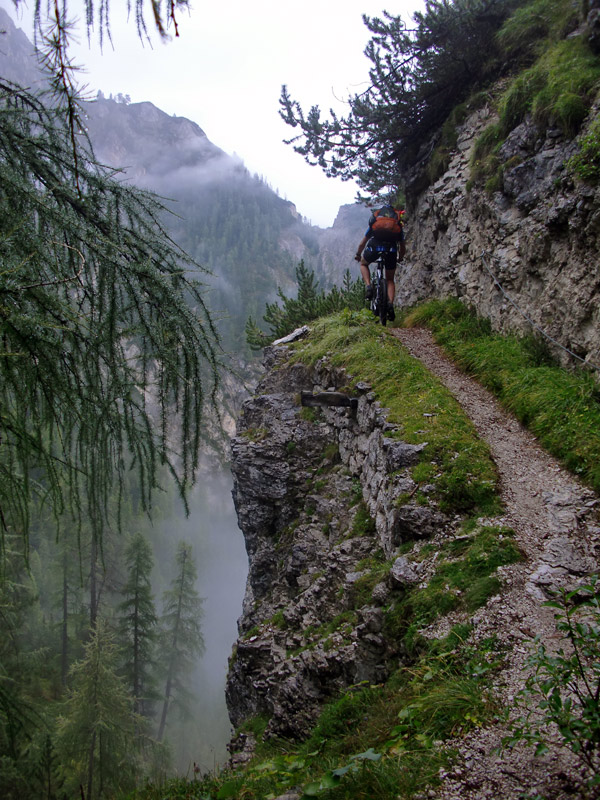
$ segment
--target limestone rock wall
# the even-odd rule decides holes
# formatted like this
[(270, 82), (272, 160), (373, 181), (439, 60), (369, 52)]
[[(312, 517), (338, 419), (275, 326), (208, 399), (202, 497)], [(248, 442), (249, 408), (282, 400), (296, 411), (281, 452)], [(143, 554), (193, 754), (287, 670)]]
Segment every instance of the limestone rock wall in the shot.
[[(445, 174), (418, 197), (407, 215), (408, 256), (398, 275), (398, 304), (409, 305), (431, 297), (458, 296), (491, 321), (496, 330), (532, 333), (532, 322), (558, 343), (588, 361), (600, 366), (600, 190), (573, 179), (565, 165), (579, 146), (556, 129), (541, 130), (530, 121), (523, 122), (509, 135), (500, 152), (500, 160), (505, 164), (501, 190), (490, 195), (480, 188), (469, 189), (471, 152), (478, 134), (494, 120), (489, 108), (475, 111), (460, 129), (457, 146)], [(564, 363), (579, 363), (551, 344), (551, 348)]]
[(415, 487), (408, 470), (421, 449), (390, 437), (393, 429), (367, 385), (360, 385), (357, 410), (344, 408), (304, 409), (300, 406), (300, 390), (343, 390), (348, 381), (346, 374), (322, 361), (314, 369), (288, 362), (287, 348), (279, 345), (265, 352), (268, 370), (254, 397), (245, 402), (232, 443), (233, 495), (249, 558), (249, 575), (237, 643), (230, 664), (226, 693), (231, 719), (236, 726), (249, 717), (262, 713), (270, 718), (268, 733), (301, 738), (309, 729), (324, 701), (346, 687), (364, 680), (380, 683), (402, 658), (397, 642), (386, 634), (383, 608), (408, 584), (419, 580), (418, 572), (398, 551), (404, 541), (451, 530), (457, 521), (444, 516), (433, 504), (425, 508), (407, 499)]

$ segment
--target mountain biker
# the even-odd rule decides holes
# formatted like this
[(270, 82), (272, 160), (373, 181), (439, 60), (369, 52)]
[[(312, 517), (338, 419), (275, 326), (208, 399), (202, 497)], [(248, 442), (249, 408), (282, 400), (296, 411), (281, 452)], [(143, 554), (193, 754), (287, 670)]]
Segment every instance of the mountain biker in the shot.
[(386, 280), (389, 304), (388, 309), (388, 317), (391, 322), (395, 319), (393, 304), (395, 293), (394, 277), (397, 263), (403, 260), (406, 250), (401, 217), (404, 212), (395, 210), (392, 206), (386, 205), (373, 212), (369, 222), (369, 226), (357, 249), (355, 260), (360, 262), (360, 269), (363, 280), (366, 286), (366, 297), (370, 300), (372, 296), (371, 278), (369, 264), (376, 260), (381, 254), (385, 254)]

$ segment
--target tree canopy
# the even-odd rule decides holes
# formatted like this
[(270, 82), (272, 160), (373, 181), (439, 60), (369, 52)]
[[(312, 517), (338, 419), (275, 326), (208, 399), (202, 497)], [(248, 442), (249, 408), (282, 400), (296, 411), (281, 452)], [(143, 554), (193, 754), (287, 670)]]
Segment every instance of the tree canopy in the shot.
[(279, 287), (278, 296), (280, 302), (267, 303), (263, 320), (269, 328), (268, 334), (262, 330), (251, 316), (247, 319), (245, 330), (247, 342), (251, 350), (260, 350), (277, 339), (287, 335), (297, 328), (321, 316), (325, 316), (344, 309), (359, 310), (365, 306), (365, 291), (363, 281), (359, 278), (353, 281), (349, 270), (345, 270), (341, 287), (335, 286), (327, 292), (319, 287), (314, 272), (306, 267), (302, 260), (296, 268), (297, 294), (295, 298), (287, 297)]
[(314, 106), (305, 114), (299, 103), (292, 99), (287, 87), (283, 87), (280, 101), (282, 118), (301, 133), (288, 141), (309, 163), (318, 165), (330, 176), (356, 180), (360, 187), (371, 193), (394, 191), (403, 186), (407, 169), (430, 151), (432, 138), (456, 104), (462, 102), (475, 89), (486, 84), (492, 69), (498, 69), (495, 35), (511, 11), (520, 4), (519, 0), (426, 0), (424, 11), (414, 13), (414, 27), (409, 27), (401, 17), (384, 12), (383, 17), (362, 17), (372, 36), (364, 52), (371, 62), (369, 88), (348, 98), (349, 113), (341, 118), (331, 109), (329, 119), (322, 119), (320, 107)]

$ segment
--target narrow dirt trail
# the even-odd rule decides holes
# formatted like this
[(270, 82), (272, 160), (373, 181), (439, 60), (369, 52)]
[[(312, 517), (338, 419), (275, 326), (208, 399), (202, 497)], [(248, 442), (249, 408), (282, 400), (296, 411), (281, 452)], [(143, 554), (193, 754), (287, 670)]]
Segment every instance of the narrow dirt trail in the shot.
[[(599, 499), (544, 451), (531, 433), (501, 407), (492, 394), (457, 368), (434, 341), (428, 329), (390, 329), (403, 345), (446, 385), (471, 419), (479, 434), (489, 445), (499, 473), (501, 495), (505, 510), (503, 518), (493, 520), (511, 526), (525, 558), (522, 563), (499, 569), (505, 590), (473, 617), (475, 643), (494, 634), (508, 654), (495, 691), (502, 704), (510, 707), (524, 682), (523, 667), (535, 636), (540, 635), (551, 648), (558, 640), (551, 610), (542, 605), (550, 589), (575, 586), (582, 577), (598, 570), (600, 550), (600, 529), (597, 511)], [(531, 749), (520, 747), (499, 755), (496, 750), (507, 731), (497, 726), (479, 729), (454, 744), (461, 752), (462, 763), (446, 776), (441, 787), (424, 795), (439, 800), (517, 800), (523, 793), (540, 794), (548, 800), (574, 796), (571, 781), (579, 767), (562, 747), (542, 758), (534, 758)]]

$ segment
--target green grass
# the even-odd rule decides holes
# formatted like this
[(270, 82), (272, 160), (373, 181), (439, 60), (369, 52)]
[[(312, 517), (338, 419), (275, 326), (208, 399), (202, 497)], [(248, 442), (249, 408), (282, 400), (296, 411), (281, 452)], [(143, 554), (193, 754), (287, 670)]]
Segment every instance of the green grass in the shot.
[(423, 324), (431, 328), (436, 339), (460, 366), (475, 377), (495, 394), (506, 408), (534, 433), (541, 445), (596, 491), (600, 491), (600, 387), (593, 375), (580, 369), (572, 372), (553, 364), (543, 344), (531, 337), (503, 336), (492, 332), (488, 322), (477, 317), (458, 301), (453, 300), (431, 301), (409, 313), (405, 319), (407, 325)]
[(522, 555), (513, 538), (513, 530), (500, 526), (479, 526), (459, 538), (448, 541), (439, 550), (435, 573), (428, 581), (427, 586), (414, 588), (401, 597), (387, 609), (384, 624), (386, 635), (391, 641), (401, 641), (405, 650), (410, 653), (417, 652), (425, 645), (420, 630), (450, 612), (460, 610), (471, 613), (485, 604), (490, 597), (499, 592), (501, 585), (495, 573), (499, 566), (515, 563), (522, 559)]
[(370, 515), (365, 503), (361, 500), (359, 504), (352, 523), (351, 532), (351, 536), (369, 536), (375, 533), (375, 522)]
[(520, 64), (530, 62), (543, 53), (549, 42), (560, 40), (574, 30), (578, 22), (578, 7), (572, 0), (533, 0), (515, 11), (504, 24), (497, 35), (497, 42), (507, 57)]
[(596, 118), (592, 124), (587, 134), (581, 139), (579, 152), (572, 157), (567, 164), (568, 169), (578, 177), (587, 182), (597, 184), (600, 180), (600, 119)]
[(428, 479), (422, 481), (436, 486), (435, 498), (442, 509), (451, 512), (493, 513), (498, 510), (496, 488), (497, 474), (487, 446), (477, 435), (472, 424), (457, 402), (443, 384), (405, 350), (389, 332), (375, 325), (368, 311), (338, 314), (315, 322), (310, 337), (297, 345), (294, 359), (312, 365), (325, 355), (333, 366), (345, 367), (352, 376), (355, 383), (362, 380), (371, 384), (381, 405), (388, 409), (388, 420), (397, 426), (397, 432), (390, 434), (412, 444), (428, 443), (422, 454), (422, 462), (435, 463), (435, 470), (425, 470)]
[(575, 133), (586, 115), (600, 78), (600, 59), (592, 53), (582, 36), (558, 42), (542, 54), (533, 66), (519, 75), (502, 98), (499, 108), (501, 130), (506, 134), (522, 121), (527, 113), (531, 113), (534, 119), (540, 126), (553, 125), (561, 127), (566, 134)]
[(565, 135), (572, 137), (576, 134), (588, 113), (600, 82), (600, 58), (591, 51), (584, 35), (564, 37), (573, 30), (575, 23), (573, 4), (568, 0), (535, 0), (513, 14), (498, 35), (503, 47), (522, 68), (514, 76), (497, 101), (498, 120), (482, 132), (474, 147), (471, 162), (471, 180), (477, 182), (483, 181), (490, 192), (500, 189), (502, 172), (513, 165), (504, 164), (500, 156), (500, 149), (508, 134), (529, 115), (542, 129), (549, 126), (561, 128)]
[[(392, 798), (411, 798), (425, 787), (438, 784), (440, 769), (450, 765), (454, 753), (442, 747), (445, 740), (461, 735), (491, 719), (497, 711), (487, 689), (490, 675), (498, 668), (501, 659), (492, 640), (478, 644), (476, 649), (464, 643), (470, 629), (466, 626), (456, 626), (447, 638), (437, 641), (412, 665), (399, 668), (385, 685), (362, 684), (352, 687), (324, 708), (309, 738), (302, 745), (284, 741), (259, 742), (258, 752), (246, 768), (192, 781), (173, 780), (163, 787), (149, 786), (130, 796), (142, 800), (229, 800), (271, 800), (293, 787), (304, 788), (304, 798), (317, 796), (327, 800), (388, 800)], [(259, 717), (245, 723), (244, 731), (260, 736), (268, 720)]]
[(364, 574), (359, 577), (352, 585), (349, 590), (347, 599), (352, 608), (357, 609), (372, 603), (372, 593), (375, 586), (384, 580), (389, 571), (391, 566), (391, 562), (381, 560), (374, 557), (372, 557), (367, 560), (357, 565), (357, 571), (364, 571)]

